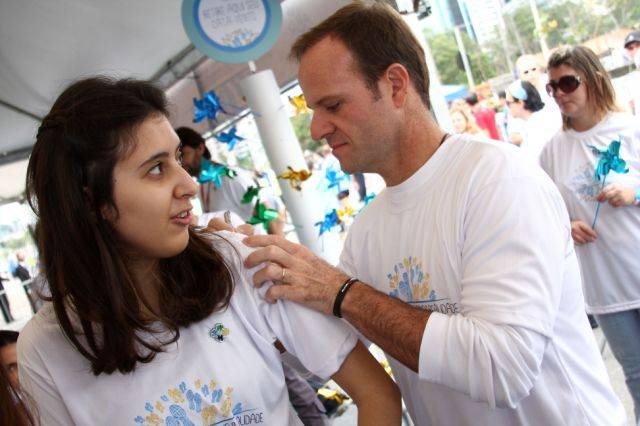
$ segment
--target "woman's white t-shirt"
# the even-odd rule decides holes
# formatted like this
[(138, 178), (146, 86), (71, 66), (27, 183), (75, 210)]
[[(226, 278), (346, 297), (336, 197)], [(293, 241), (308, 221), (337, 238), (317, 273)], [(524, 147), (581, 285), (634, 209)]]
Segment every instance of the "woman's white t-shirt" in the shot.
[[(541, 157), (541, 164), (556, 184), (566, 204), (571, 220), (581, 220), (592, 227), (598, 203), (595, 199), (602, 189), (602, 182), (595, 179), (595, 171), (600, 157), (593, 153), (592, 146), (601, 151), (606, 150), (614, 139), (621, 141), (620, 156), (626, 163), (628, 173), (609, 172), (604, 185), (617, 183), (637, 190), (640, 186), (640, 124), (636, 118), (627, 113), (611, 113), (590, 130), (583, 132), (571, 130), (559, 132), (545, 148)], [(640, 307), (640, 214), (640, 208), (635, 206), (613, 207), (607, 203), (601, 203), (595, 227), (598, 237), (595, 242), (576, 246), (583, 281), (587, 312), (597, 314), (603, 314), (633, 309)]]
[(276, 338), (313, 373), (324, 378), (334, 374), (355, 345), (356, 337), (344, 323), (290, 302), (267, 303), (262, 296), (266, 288), (256, 290), (251, 283), (252, 270), (245, 270), (235, 249), (243, 259), (251, 250), (241, 244), (238, 235), (220, 232), (233, 245), (220, 241), (216, 245), (236, 272), (235, 289), (228, 308), (180, 330), (180, 339), (160, 353), (148, 364), (139, 363), (133, 372), (93, 375), (89, 363), (65, 338), (56, 320), (51, 303), (46, 304), (22, 331), (18, 342), (19, 374), (22, 387), (34, 399), (43, 425), (201, 425), (301, 425), (290, 406), (279, 353), (273, 345)]

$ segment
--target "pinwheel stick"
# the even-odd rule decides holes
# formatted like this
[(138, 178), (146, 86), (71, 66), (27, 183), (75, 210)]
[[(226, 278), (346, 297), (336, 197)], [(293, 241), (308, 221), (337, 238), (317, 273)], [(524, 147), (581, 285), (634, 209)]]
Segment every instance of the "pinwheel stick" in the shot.
[[(600, 208), (601, 202), (597, 202), (597, 205), (594, 218), (592, 225), (592, 229), (596, 230), (595, 229), (595, 226), (597, 218), (598, 218), (599, 208)], [(601, 191), (603, 190), (605, 185), (607, 175), (604, 175), (602, 184)]]

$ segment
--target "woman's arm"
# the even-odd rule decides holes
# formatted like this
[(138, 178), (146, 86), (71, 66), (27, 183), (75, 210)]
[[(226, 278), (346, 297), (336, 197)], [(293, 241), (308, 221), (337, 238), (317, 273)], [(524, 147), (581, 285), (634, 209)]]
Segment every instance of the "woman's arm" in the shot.
[(358, 342), (342, 364), (340, 368), (332, 377), (350, 396), (358, 408), (358, 425), (362, 426), (367, 425), (383, 426), (388, 425), (400, 425), (402, 416), (401, 395), (396, 385), (362, 343)]

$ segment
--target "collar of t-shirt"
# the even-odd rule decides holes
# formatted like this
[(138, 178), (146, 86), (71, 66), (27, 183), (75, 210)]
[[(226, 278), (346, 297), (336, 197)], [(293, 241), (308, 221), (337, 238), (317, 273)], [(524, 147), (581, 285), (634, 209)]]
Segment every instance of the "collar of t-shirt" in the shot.
[(416, 203), (423, 201), (425, 193), (433, 187), (430, 184), (439, 173), (441, 168), (446, 166), (447, 162), (446, 160), (450, 160), (448, 153), (450, 149), (463, 135), (450, 135), (429, 159), (412, 175), (407, 179), (399, 184), (394, 186), (387, 187), (386, 192), (388, 199), (390, 208), (394, 211), (402, 211), (410, 208)]

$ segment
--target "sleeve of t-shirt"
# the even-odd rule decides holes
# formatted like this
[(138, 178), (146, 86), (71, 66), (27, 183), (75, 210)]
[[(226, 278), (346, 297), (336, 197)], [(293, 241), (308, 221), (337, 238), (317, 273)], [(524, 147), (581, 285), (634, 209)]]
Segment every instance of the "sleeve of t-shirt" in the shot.
[[(272, 334), (264, 338), (278, 339), (289, 352), (299, 359), (308, 370), (319, 377), (328, 378), (338, 371), (343, 362), (353, 349), (357, 340), (350, 327), (339, 320), (325, 315), (293, 302), (282, 300), (272, 303), (267, 302), (264, 296), (271, 283), (267, 283), (259, 289), (255, 288), (252, 282), (253, 274), (265, 266), (261, 265), (249, 270), (242, 265), (243, 260), (254, 250), (241, 243), (243, 236), (226, 232), (217, 233), (228, 242), (223, 250), (232, 267), (236, 269), (236, 279), (234, 296), (244, 307), (244, 313), (253, 321), (256, 328)], [(225, 246), (219, 243), (217, 247)]]
[(28, 396), (28, 403), (32, 403), (36, 406), (31, 407), (34, 417), (39, 418), (39, 424), (45, 425), (64, 426), (74, 424), (61, 395), (48, 370), (47, 365), (41, 354), (38, 342), (46, 344), (47, 340), (40, 336), (41, 332), (39, 328), (41, 321), (32, 321), (21, 331), (17, 345), (19, 379), (22, 391)]
[(555, 144), (554, 141), (560, 135), (556, 134), (545, 146), (542, 151), (540, 155), (540, 165), (543, 170), (553, 179), (553, 152)]
[(549, 339), (552, 335), (562, 291), (567, 242), (570, 237), (569, 221), (561, 198), (551, 183), (539, 175), (536, 179), (520, 177), (499, 180), (478, 189), (466, 207), (462, 253), (461, 304), (465, 308), (461, 314), (448, 316), (435, 312), (431, 314), (424, 332), (419, 361), (419, 374), (422, 379), (445, 385), (470, 396), (474, 401), (485, 402), (491, 407), (515, 408), (521, 399), (528, 395), (540, 371), (543, 355)]
[(352, 251), (352, 244), (353, 246), (351, 235), (353, 235), (353, 232), (349, 232), (345, 240), (341, 254), (339, 259), (338, 268), (344, 271), (347, 275), (352, 276), (357, 276), (355, 264)]

